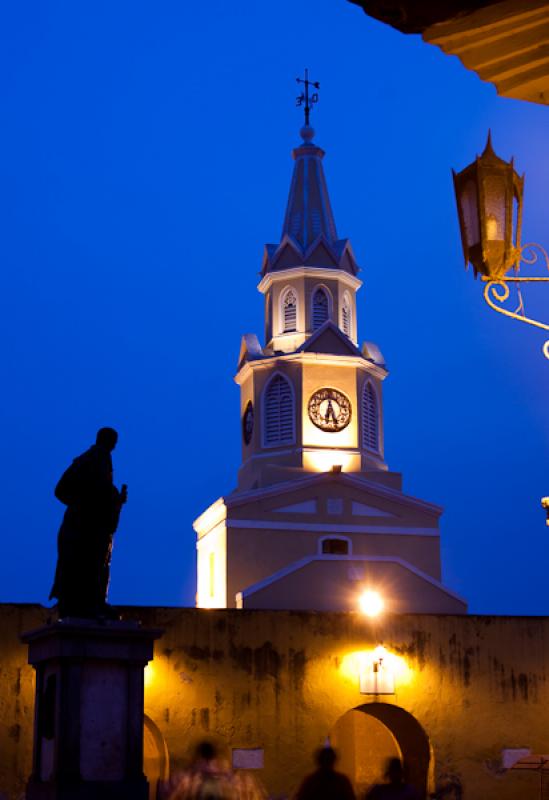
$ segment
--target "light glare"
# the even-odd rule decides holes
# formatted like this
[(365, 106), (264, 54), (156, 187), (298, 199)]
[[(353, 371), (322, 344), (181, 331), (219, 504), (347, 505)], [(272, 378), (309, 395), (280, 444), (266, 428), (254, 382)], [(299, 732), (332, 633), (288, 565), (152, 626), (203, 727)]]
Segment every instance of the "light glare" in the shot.
[(384, 605), (383, 600), (377, 591), (367, 590), (359, 597), (359, 603), (361, 611), (368, 616), (374, 617), (378, 615), (383, 611)]

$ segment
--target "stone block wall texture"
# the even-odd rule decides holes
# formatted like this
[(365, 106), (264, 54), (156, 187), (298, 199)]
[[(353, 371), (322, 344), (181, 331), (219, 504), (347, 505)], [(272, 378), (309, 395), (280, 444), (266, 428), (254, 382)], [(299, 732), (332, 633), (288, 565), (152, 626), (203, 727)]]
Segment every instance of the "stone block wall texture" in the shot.
[[(405, 674), (397, 678), (396, 693), (376, 700), (405, 710), (419, 722), (428, 737), (431, 752), (430, 789), (454, 781), (462, 785), (465, 800), (507, 800), (537, 796), (538, 776), (501, 770), (501, 749), (527, 747), (534, 753), (549, 753), (549, 688), (546, 681), (549, 655), (549, 618), (427, 615), (392, 615), (374, 623), (354, 613), (335, 613), (130, 607), (122, 611), (127, 618), (139, 618), (145, 626), (164, 628), (166, 634), (156, 643), (154, 660), (146, 673), (145, 710), (165, 740), (172, 770), (185, 766), (194, 745), (203, 738), (211, 738), (227, 748), (264, 748), (264, 768), (257, 773), (272, 797), (289, 796), (312, 765), (311, 757), (346, 712), (377, 699), (359, 693), (358, 672), (359, 654), (380, 644), (403, 660)], [(50, 613), (38, 605), (0, 605), (0, 789), (9, 799), (22, 797), (31, 762), (34, 676), (27, 663), (26, 647), (19, 642), (19, 633), (45, 623)]]

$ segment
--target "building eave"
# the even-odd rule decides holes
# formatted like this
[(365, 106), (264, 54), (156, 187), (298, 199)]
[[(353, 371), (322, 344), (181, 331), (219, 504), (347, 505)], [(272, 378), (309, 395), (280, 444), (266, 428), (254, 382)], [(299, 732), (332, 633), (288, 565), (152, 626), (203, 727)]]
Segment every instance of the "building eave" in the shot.
[(362, 286), (362, 281), (355, 276), (343, 270), (336, 268), (332, 268), (299, 266), (272, 272), (267, 272), (262, 278), (256, 288), (264, 295), (272, 285), (274, 280), (285, 280), (300, 277), (309, 277), (324, 280), (332, 279), (340, 281), (348, 287), (356, 291)]
[(365, 13), (405, 33), (419, 33), (427, 43), (437, 45), (445, 53), (457, 56), (466, 68), (475, 72), (481, 80), (494, 84), (500, 96), (549, 105), (549, 32), (547, 26), (549, 15), (549, 0), (452, 0), (436, 3), (429, 1), (401, 0), (390, 2), (382, 0), (349, 0), (364, 9)]
[(235, 382), (240, 385), (244, 382), (252, 371), (258, 369), (271, 369), (274, 362), (289, 363), (297, 361), (303, 363), (320, 363), (326, 366), (353, 366), (366, 371), (380, 380), (384, 380), (388, 374), (388, 370), (365, 358), (361, 355), (341, 355), (322, 353), (299, 352), (284, 354), (278, 354), (251, 361), (246, 361), (234, 377)]
[(227, 513), (227, 508), (224, 497), (220, 497), (215, 501), (198, 517), (193, 521), (192, 526), (200, 539), (213, 528), (226, 519)]
[(355, 473), (345, 473), (324, 472), (320, 473), (312, 473), (302, 478), (297, 478), (270, 486), (251, 490), (234, 492), (223, 499), (228, 510), (258, 500), (285, 495), (318, 484), (337, 481), (339, 483), (361, 490), (388, 500), (408, 506), (411, 506), (438, 517), (443, 513), (443, 508), (439, 506), (420, 499), (367, 479)]
[(497, 4), (501, 0), (445, 0), (435, 3), (430, 0), (348, 0), (354, 4), (360, 6), (366, 14), (406, 34), (420, 34), (433, 25), (450, 19), (468, 14), (481, 8)]

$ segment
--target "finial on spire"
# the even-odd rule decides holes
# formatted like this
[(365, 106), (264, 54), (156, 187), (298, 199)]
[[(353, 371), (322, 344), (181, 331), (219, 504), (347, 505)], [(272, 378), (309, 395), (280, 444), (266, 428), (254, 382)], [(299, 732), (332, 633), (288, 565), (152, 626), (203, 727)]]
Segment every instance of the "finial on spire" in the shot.
[(483, 152), (483, 156), (490, 155), (488, 156), (495, 155), (495, 153), (493, 149), (491, 133), (491, 129), (489, 127), (488, 131), (487, 140), (484, 151)]
[(296, 99), (296, 106), (300, 106), (304, 105), (305, 124), (304, 129), (310, 129), (309, 117), (312, 106), (318, 102), (318, 92), (313, 92), (310, 96), (309, 91), (309, 87), (316, 89), (320, 88), (319, 82), (310, 81), (308, 75), (308, 69), (305, 69), (305, 79), (296, 78), (296, 83), (304, 85), (304, 91)]

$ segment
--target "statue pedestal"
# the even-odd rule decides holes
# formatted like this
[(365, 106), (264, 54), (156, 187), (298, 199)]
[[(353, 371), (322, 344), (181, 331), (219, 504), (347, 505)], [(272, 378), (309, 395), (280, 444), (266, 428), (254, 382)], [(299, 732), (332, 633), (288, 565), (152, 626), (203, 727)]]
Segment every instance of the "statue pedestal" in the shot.
[(148, 784), (143, 772), (144, 667), (153, 658), (153, 644), (163, 631), (142, 629), (137, 622), (107, 622), (103, 624), (90, 620), (66, 618), (58, 622), (23, 634), (22, 639), (29, 647), (29, 663), (35, 667), (36, 677), (33, 770), (27, 786), (26, 800), (148, 800)]

